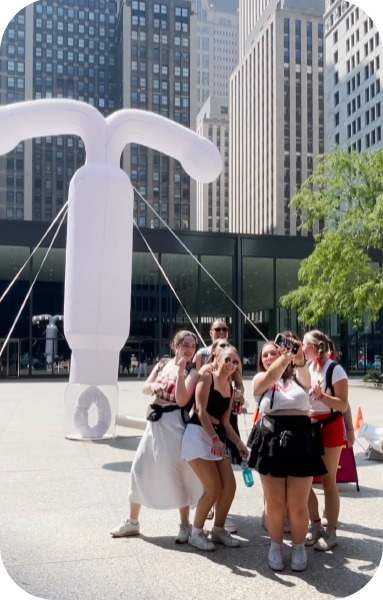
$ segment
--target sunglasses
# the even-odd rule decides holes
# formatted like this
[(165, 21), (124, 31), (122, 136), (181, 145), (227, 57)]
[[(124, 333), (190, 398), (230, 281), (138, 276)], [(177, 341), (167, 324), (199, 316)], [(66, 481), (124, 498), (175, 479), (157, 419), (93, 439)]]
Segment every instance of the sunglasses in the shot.
[(233, 361), (230, 357), (226, 357), (225, 360), (225, 362), (226, 364), (231, 363), (235, 366), (238, 366), (239, 365), (239, 361), (234, 359)]
[(226, 327), (221, 327), (223, 328), (217, 327), (219, 328), (214, 328), (214, 331), (219, 332), (228, 332), (228, 328)]
[(221, 348), (225, 348), (229, 347), (229, 344), (221, 343), (217, 345), (219, 346), (217, 347)]

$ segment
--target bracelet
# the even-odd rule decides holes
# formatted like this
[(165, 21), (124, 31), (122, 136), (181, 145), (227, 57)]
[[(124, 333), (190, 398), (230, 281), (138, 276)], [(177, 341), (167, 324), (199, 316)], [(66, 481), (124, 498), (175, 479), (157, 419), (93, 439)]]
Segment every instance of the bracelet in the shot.
[(322, 400), (324, 398), (324, 394), (322, 392), (321, 395), (318, 399), (318, 400)]
[(298, 363), (300, 364), (294, 362), (294, 366), (297, 368), (303, 368), (306, 364), (306, 359), (305, 357), (301, 363)]
[(244, 443), (243, 442), (241, 439), (238, 443), (239, 444), (236, 444), (237, 449), (239, 445)]
[(213, 443), (220, 440), (219, 436), (216, 433), (215, 435), (211, 437)]
[(354, 429), (347, 429), (347, 432), (354, 432)]

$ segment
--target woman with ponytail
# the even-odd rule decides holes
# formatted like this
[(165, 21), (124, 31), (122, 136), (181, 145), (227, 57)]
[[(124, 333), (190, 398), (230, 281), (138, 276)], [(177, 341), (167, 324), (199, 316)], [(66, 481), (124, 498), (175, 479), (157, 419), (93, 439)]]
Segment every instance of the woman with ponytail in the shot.
[(310, 523), (308, 533), (306, 537), (306, 545), (313, 545), (315, 550), (326, 551), (331, 549), (338, 544), (336, 533), (338, 521), (340, 503), (336, 480), (338, 466), (344, 440), (344, 428), (342, 416), (346, 412), (348, 420), (352, 420), (348, 404), (348, 380), (347, 375), (341, 366), (334, 362), (336, 351), (332, 340), (318, 330), (307, 332), (303, 339), (303, 349), (307, 359), (312, 361), (309, 368), (311, 377), (310, 414), (314, 428), (318, 428), (325, 453), (323, 459), (328, 473), (322, 476), (323, 487), (325, 499), (325, 512), (327, 520), (326, 530), (322, 525), (318, 509), (318, 500), (312, 488), (310, 492), (309, 503)]

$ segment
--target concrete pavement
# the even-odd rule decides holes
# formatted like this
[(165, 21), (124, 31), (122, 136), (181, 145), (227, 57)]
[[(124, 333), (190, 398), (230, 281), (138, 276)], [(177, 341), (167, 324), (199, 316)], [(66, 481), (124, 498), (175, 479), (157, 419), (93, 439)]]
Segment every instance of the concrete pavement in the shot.
[[(309, 568), (302, 574), (292, 574), (288, 557), (285, 572), (276, 574), (267, 567), (268, 537), (261, 524), (263, 501), (260, 483), (256, 473), (254, 488), (245, 488), (239, 468), (236, 472), (238, 489), (231, 513), (238, 525), (238, 534), (244, 545), (238, 549), (221, 548), (211, 553), (202, 553), (188, 545), (175, 546), (174, 538), (178, 530), (178, 515), (176, 511), (159, 512), (143, 508), (140, 520), (142, 535), (134, 538), (112, 539), (108, 531), (127, 515), (127, 496), (131, 465), (142, 432), (118, 428), (118, 437), (110, 442), (70, 442), (63, 438), (63, 402), (65, 382), (2, 382), (0, 390), (0, 548), (2, 559), (9, 574), (21, 588), (38, 597), (61, 600), (136, 600), (143, 599), (212, 600), (218, 597), (234, 600), (255, 596), (261, 600), (272, 597), (313, 599), (344, 598), (363, 588), (375, 573), (382, 557), (383, 527), (381, 512), (383, 492), (383, 464), (363, 460), (363, 451), (358, 442), (355, 447), (361, 490), (358, 494), (354, 484), (341, 485), (341, 513), (339, 531), (339, 546), (329, 553), (318, 553), (309, 548)], [(383, 427), (383, 390), (364, 388), (362, 383), (354, 381), (350, 387), (350, 400), (355, 419), (357, 407), (362, 406), (365, 421)], [(134, 380), (120, 382), (120, 414), (144, 418), (149, 399), (140, 393), (140, 383)], [(250, 416), (239, 418), (243, 440), (252, 426)], [(291, 536), (285, 535), (285, 556), (291, 556)], [(253, 412), (250, 381), (246, 381), (247, 399)], [(323, 494), (318, 488), (319, 502), (323, 506)]]

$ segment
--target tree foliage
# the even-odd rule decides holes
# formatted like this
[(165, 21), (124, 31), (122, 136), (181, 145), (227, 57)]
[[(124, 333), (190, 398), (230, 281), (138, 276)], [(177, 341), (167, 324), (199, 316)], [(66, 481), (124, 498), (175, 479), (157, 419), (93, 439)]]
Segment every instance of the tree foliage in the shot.
[(330, 313), (339, 311), (343, 320), (353, 319), (355, 325), (360, 325), (367, 311), (372, 320), (376, 320), (383, 305), (383, 280), (382, 271), (376, 264), (371, 262), (370, 253), (372, 249), (383, 250), (383, 152), (361, 153), (335, 149), (335, 151), (320, 158), (314, 172), (302, 186), (290, 203), (301, 215), (303, 230), (315, 230), (320, 220), (324, 220), (325, 226), (315, 237), (315, 248), (312, 254), (302, 262), (299, 275), (302, 286), (280, 299), (284, 307), (298, 307), (300, 321), (313, 326)]

